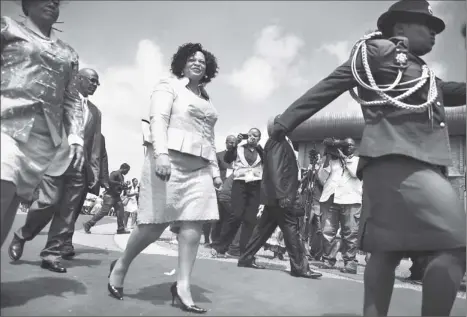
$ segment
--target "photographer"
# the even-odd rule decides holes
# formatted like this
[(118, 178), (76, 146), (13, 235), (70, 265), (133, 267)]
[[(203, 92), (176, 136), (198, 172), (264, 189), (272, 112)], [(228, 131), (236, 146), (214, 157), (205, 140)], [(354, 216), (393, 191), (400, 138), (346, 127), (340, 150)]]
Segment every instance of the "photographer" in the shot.
[(300, 218), (300, 231), (307, 256), (310, 259), (321, 260), (323, 248), (322, 243), (322, 215), (319, 201), (322, 193), (324, 182), (322, 175), (319, 173), (324, 162), (322, 159), (321, 155), (314, 146), (309, 152), (308, 155), (310, 163), (301, 181), (301, 195), (305, 201), (306, 213), (305, 217)]
[(233, 180), (231, 196), (231, 205), (233, 213), (227, 221), (227, 224), (222, 231), (218, 242), (212, 244), (213, 251), (213, 255), (219, 254), (225, 254), (228, 248), (233, 241), (238, 230), (242, 226), (240, 237), (240, 253), (243, 253), (244, 249), (250, 238), (257, 221), (256, 217), (259, 205), (260, 185), (262, 177), (263, 167), (263, 149), (258, 143), (261, 138), (261, 133), (257, 128), (253, 128), (246, 134), (238, 134), (238, 143), (246, 140), (245, 144), (238, 146), (237, 145), (227, 150), (224, 157), (224, 161), (228, 164), (233, 163)]
[(103, 198), (103, 205), (100, 211), (94, 215), (92, 219), (87, 222), (83, 224), (84, 230), (86, 233), (90, 233), (90, 229), (99, 221), (105, 216), (107, 215), (112, 207), (115, 209), (117, 217), (117, 234), (125, 234), (130, 232), (125, 229), (124, 220), (124, 207), (122, 202), (121, 195), (122, 191), (127, 189), (124, 179), (124, 175), (127, 175), (130, 169), (130, 167), (127, 163), (123, 163), (120, 167), (120, 169), (111, 173), (109, 177), (109, 188), (105, 192)]
[(359, 158), (354, 155), (355, 147), (354, 139), (348, 138), (344, 140), (326, 139), (324, 141), (326, 158), (320, 173), (327, 173), (322, 194), (320, 200), (321, 213), (323, 217), (323, 268), (334, 268), (336, 261), (337, 249), (333, 247), (340, 224), (341, 228), (341, 234), (344, 245), (344, 250), (343, 257), (345, 266), (341, 271), (346, 273), (357, 274), (357, 263), (356, 258), (358, 239), (358, 230), (362, 199), (362, 183), (357, 177), (356, 172)]

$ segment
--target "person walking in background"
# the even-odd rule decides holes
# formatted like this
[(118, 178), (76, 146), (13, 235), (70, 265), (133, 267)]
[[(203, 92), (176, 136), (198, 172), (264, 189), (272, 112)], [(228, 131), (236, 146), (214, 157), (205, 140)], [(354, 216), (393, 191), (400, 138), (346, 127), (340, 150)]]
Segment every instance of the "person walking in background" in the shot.
[(111, 208), (113, 207), (115, 211), (117, 218), (117, 234), (126, 234), (130, 232), (125, 229), (124, 222), (124, 207), (122, 202), (121, 195), (125, 187), (124, 175), (127, 175), (130, 169), (130, 167), (127, 163), (123, 163), (120, 167), (120, 169), (112, 172), (109, 177), (109, 189), (104, 192), (103, 201), (103, 205), (99, 213), (95, 214), (89, 221), (83, 224), (84, 231), (87, 233), (91, 233), (90, 229), (99, 221), (104, 217), (108, 215)]
[[(136, 222), (138, 207), (138, 203), (139, 189), (138, 180), (135, 178), (133, 178), (131, 183), (125, 190), (125, 200), (124, 205), (125, 215), (124, 222), (125, 228), (129, 229), (133, 228)], [(128, 220), (130, 220), (130, 224), (128, 227)]]
[(76, 170), (81, 171), (83, 164), (83, 139), (84, 135), (83, 110), (78, 90), (78, 55), (70, 46), (58, 38), (52, 27), (59, 17), (60, 1), (41, 1), (21, 0), (23, 12), (26, 18), (21, 24), (8, 17), (1, 17), (1, 70), (2, 74), (1, 89), (1, 192), (0, 199), (1, 221), (1, 240), (2, 246), (10, 230), (21, 200), (29, 201), (33, 200), (33, 191), (37, 188), (59, 149), (64, 138), (70, 145), (69, 155), (74, 159), (72, 164)]
[(264, 205), (264, 210), (257, 213), (258, 221), (258, 225), (256, 226), (244, 252), (242, 252), (237, 264), (239, 267), (243, 267), (257, 269), (265, 269), (265, 267), (256, 263), (255, 255), (271, 236), (278, 226), (282, 232), (286, 248), (290, 261), (290, 274), (295, 277), (308, 278), (312, 279), (322, 277), (321, 273), (312, 271), (309, 266), (308, 261), (301, 245), (297, 215), (297, 197), (299, 186), (299, 168), (293, 146), (289, 140), (275, 141), (269, 138), (265, 145), (263, 162), (264, 167), (261, 184), (261, 204)]
[[(203, 227), (203, 231), (205, 238), (205, 245), (207, 241), (209, 242), (209, 234), (210, 234), (212, 242), (217, 243), (220, 238), (222, 228), (227, 221), (229, 214), (223, 207), (219, 202), (219, 221), (212, 223), (206, 223)], [(237, 139), (234, 135), (230, 135), (226, 137), (225, 146), (226, 144), (226, 150), (216, 153), (216, 155), (222, 181), (224, 183), (228, 176), (229, 177), (233, 170), (232, 167), (232, 163), (226, 163), (224, 159), (226, 152), (230, 150), (237, 145)], [(213, 246), (210, 243), (207, 243), (208, 248)], [(230, 197), (230, 191), (229, 194)]]
[(178, 279), (170, 288), (173, 300), (178, 299), (183, 310), (195, 313), (206, 313), (206, 309), (199, 307), (194, 303), (191, 292), (191, 274), (196, 258), (202, 232), (202, 226), (207, 221), (216, 221), (219, 217), (215, 188), (220, 188), (222, 182), (216, 157), (214, 127), (219, 115), (204, 87), (217, 75), (218, 68), (215, 56), (197, 43), (188, 43), (179, 47), (172, 60), (171, 71), (175, 77), (161, 80), (151, 96), (150, 117), (150, 136), (152, 144), (147, 147), (140, 185), (139, 208), (137, 226), (132, 232), (125, 250), (120, 258), (111, 264), (108, 287), (110, 294), (117, 299), (123, 299), (123, 284), (130, 265), (137, 255), (150, 244), (157, 240), (168, 226), (178, 235)]
[(212, 245), (213, 256), (216, 254), (225, 254), (232, 242), (241, 226), (240, 241), (240, 253), (243, 252), (249, 240), (257, 222), (256, 217), (259, 205), (260, 193), (260, 188), (262, 173), (263, 150), (258, 143), (261, 138), (261, 132), (255, 128), (251, 128), (247, 135), (238, 135), (238, 144), (243, 140), (247, 140), (246, 144), (240, 146), (236, 146), (227, 151), (224, 158), (225, 163), (233, 163), (233, 167), (234, 181), (232, 186), (231, 201), (233, 214), (228, 220), (228, 224), (224, 227), (218, 243)]

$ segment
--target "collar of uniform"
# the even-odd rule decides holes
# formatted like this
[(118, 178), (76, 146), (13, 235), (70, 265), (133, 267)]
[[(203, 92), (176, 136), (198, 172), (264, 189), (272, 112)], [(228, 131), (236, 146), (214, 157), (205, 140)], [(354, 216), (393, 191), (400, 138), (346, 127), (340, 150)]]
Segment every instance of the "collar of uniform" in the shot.
[(57, 42), (58, 38), (55, 31), (51, 28), (50, 33), (50, 37), (47, 37), (44, 35), (42, 33), (34, 22), (28, 17), (27, 17), (24, 23), (24, 25), (39, 36), (43, 38), (48, 39), (55, 42), (56, 40)]

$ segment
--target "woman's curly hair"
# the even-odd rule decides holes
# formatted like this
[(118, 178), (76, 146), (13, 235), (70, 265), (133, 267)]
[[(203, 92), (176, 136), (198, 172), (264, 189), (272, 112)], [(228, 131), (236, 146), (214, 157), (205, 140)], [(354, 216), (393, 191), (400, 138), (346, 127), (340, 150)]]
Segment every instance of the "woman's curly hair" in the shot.
[(201, 44), (197, 43), (187, 43), (180, 46), (177, 51), (173, 56), (171, 64), (171, 72), (179, 78), (183, 77), (182, 73), (184, 69), (189, 58), (194, 55), (198, 51), (203, 53), (206, 61), (206, 65), (205, 76), (199, 81), (204, 84), (211, 82), (212, 79), (215, 78), (218, 72), (218, 66), (216, 57), (211, 53), (203, 48)]

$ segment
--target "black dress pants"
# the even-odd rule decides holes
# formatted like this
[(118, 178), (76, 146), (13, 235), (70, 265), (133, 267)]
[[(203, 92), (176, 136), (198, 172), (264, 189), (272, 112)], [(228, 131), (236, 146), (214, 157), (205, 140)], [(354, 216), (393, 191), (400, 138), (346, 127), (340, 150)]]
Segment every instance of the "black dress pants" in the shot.
[(296, 273), (303, 273), (309, 271), (309, 265), (305, 255), (301, 246), (299, 231), (298, 218), (293, 214), (292, 210), (280, 208), (279, 206), (265, 206), (262, 216), (261, 216), (249, 242), (248, 243), (244, 252), (242, 253), (238, 263), (251, 263), (254, 259), (255, 255), (271, 236), (277, 227), (278, 225), (283, 234), (286, 248), (290, 258), (291, 272)]
[(71, 231), (74, 230), (74, 224), (76, 220), (76, 213), (79, 213), (79, 205), (86, 190), (85, 183), (86, 178), (83, 172), (75, 170), (71, 164), (62, 176), (54, 177), (45, 175), (38, 189), (38, 197), (32, 204), (27, 215), (25, 224), (14, 233), (19, 239), (29, 241), (35, 238), (46, 226), (51, 221), (46, 245), (39, 255), (44, 259), (51, 261), (55, 261), (60, 258), (65, 246), (65, 242)]
[(260, 193), (260, 181), (256, 181), (247, 183), (243, 181), (235, 180), (232, 186), (231, 200), (232, 212), (228, 219), (226, 224), (222, 229), (220, 240), (219, 242), (214, 244), (213, 247), (218, 253), (225, 253), (234, 240), (241, 225), (242, 227), (239, 244), (240, 248), (240, 253), (243, 253), (247, 244), (250, 239), (257, 222), (256, 216), (258, 212)]

